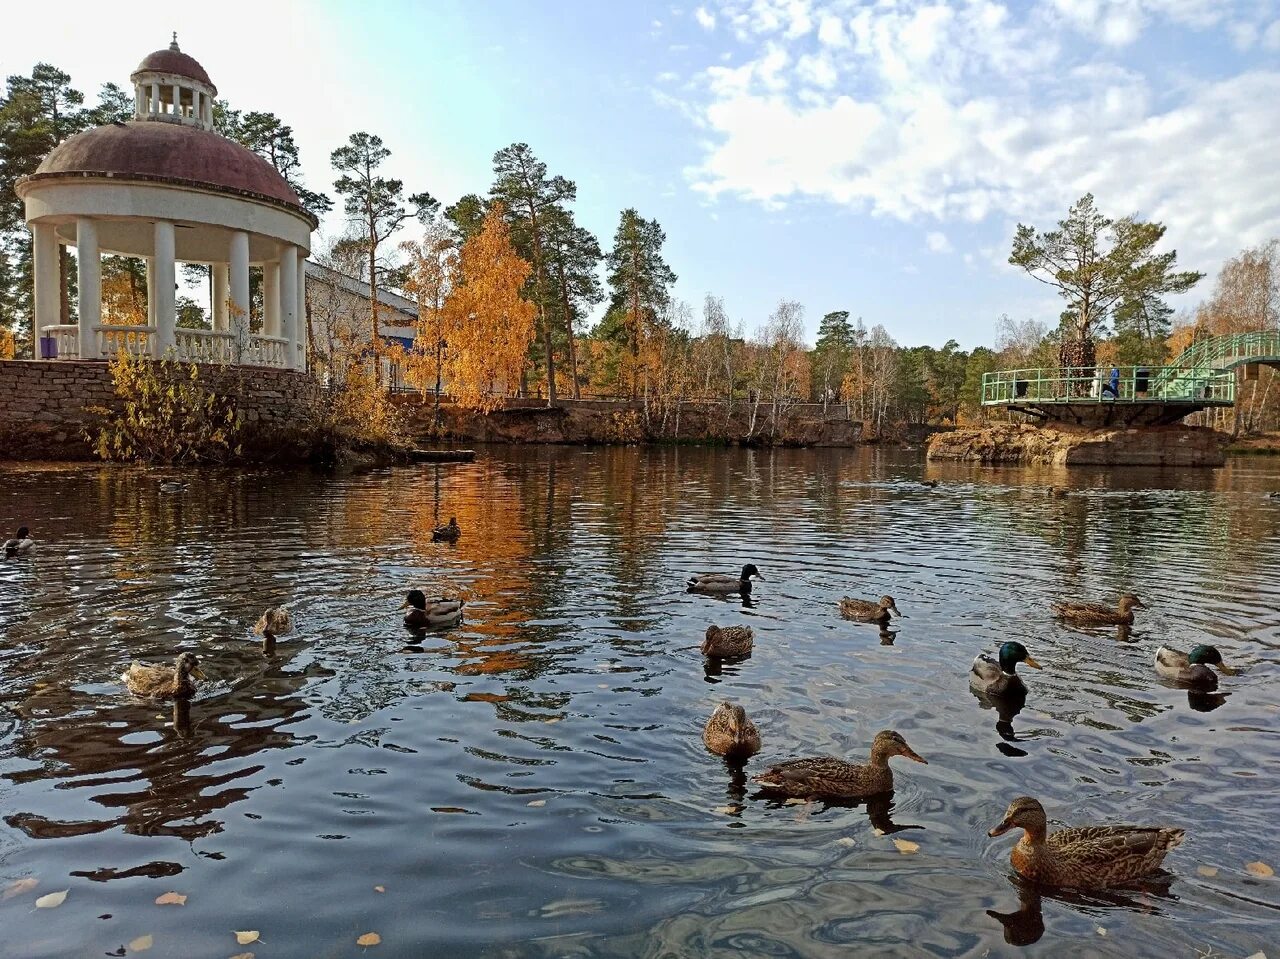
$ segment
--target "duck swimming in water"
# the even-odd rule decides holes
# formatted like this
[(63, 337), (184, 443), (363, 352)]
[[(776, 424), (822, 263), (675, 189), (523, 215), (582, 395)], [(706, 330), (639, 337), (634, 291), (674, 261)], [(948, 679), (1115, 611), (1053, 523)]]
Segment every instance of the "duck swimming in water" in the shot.
[(752, 578), (764, 579), (755, 565), (748, 562), (743, 568), (740, 575), (715, 573), (696, 574), (688, 579), (687, 584), (689, 591), (723, 594), (748, 593), (752, 590)]
[(455, 517), (450, 517), (449, 523), (435, 527), (432, 532), (432, 541), (456, 542), (460, 538), (461, 532), (460, 528)]
[(1056, 617), (1076, 625), (1089, 626), (1122, 625), (1132, 625), (1134, 621), (1133, 609), (1146, 608), (1139, 598), (1130, 591), (1120, 594), (1116, 608), (1099, 603), (1059, 601), (1052, 604)]
[(753, 647), (753, 631), (751, 627), (740, 625), (724, 627), (710, 625), (707, 630), (700, 650), (704, 657), (730, 658), (749, 655)]
[(890, 613), (901, 616), (893, 597), (885, 595), (878, 600), (870, 600), (845, 597), (841, 599), (839, 604), (842, 616), (846, 619), (860, 622), (887, 623), (890, 619)]
[(1212, 690), (1218, 687), (1218, 677), (1210, 666), (1215, 666), (1224, 673), (1229, 672), (1220, 653), (1214, 646), (1202, 644), (1195, 646), (1188, 655), (1163, 645), (1157, 649), (1155, 656), (1155, 670), (1161, 677), (1202, 690)]
[(199, 667), (199, 661), (195, 653), (185, 652), (177, 656), (173, 667), (143, 664), (135, 661), (121, 676), (121, 680), (134, 695), (157, 699), (190, 699), (196, 691), (196, 685), (192, 678), (204, 680), (206, 676)]
[(1183, 841), (1185, 832), (1182, 828), (1111, 825), (1071, 827), (1049, 834), (1045, 810), (1035, 798), (1023, 796), (1010, 804), (1001, 822), (988, 832), (991, 837), (999, 836), (1015, 828), (1024, 829), (1024, 835), (1013, 848), (1010, 858), (1014, 869), (1027, 880), (1048, 886), (1098, 889), (1129, 883), (1147, 876), (1159, 869), (1166, 855)]
[(1021, 692), (1025, 693), (1026, 686), (1016, 672), (1018, 662), (1025, 662), (1029, 667), (1037, 669), (1043, 668), (1030, 655), (1021, 643), (1010, 641), (1000, 647), (998, 660), (981, 653), (974, 659), (970, 673), (970, 683), (973, 688), (990, 696), (996, 697)]
[(34, 547), (35, 543), (31, 536), (27, 526), (22, 526), (17, 529), (15, 537), (4, 542), (3, 547), (5, 558), (12, 558), (28, 553)]
[(404, 625), (412, 629), (440, 627), (456, 625), (462, 620), (464, 602), (460, 599), (440, 598), (428, 604), (424, 593), (420, 590), (414, 589), (408, 593), (403, 607), (408, 609), (404, 616)]
[(280, 606), (266, 609), (255, 626), (255, 633), (267, 639), (272, 639), (287, 634), (293, 630), (293, 623), (291, 615), (287, 608)]
[(904, 756), (917, 762), (927, 764), (896, 731), (883, 730), (874, 737), (868, 764), (855, 764), (836, 757), (823, 756), (790, 760), (773, 766), (752, 779), (768, 791), (799, 798), (855, 798), (893, 791), (893, 776), (888, 760), (894, 756)]
[(706, 748), (713, 753), (733, 759), (746, 759), (760, 751), (761, 745), (759, 733), (741, 705), (725, 701), (717, 706), (704, 728), (703, 737)]

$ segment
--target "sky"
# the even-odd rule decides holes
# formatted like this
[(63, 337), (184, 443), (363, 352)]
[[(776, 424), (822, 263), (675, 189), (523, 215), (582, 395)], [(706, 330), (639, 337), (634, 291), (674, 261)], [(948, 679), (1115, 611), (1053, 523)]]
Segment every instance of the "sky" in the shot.
[[(512, 142), (526, 141), (551, 170), (578, 184), (577, 216), (608, 248), (624, 207), (659, 221), (667, 233), (666, 258), (679, 277), (673, 292), (699, 315), (705, 294), (714, 293), (749, 334), (783, 298), (803, 304), (810, 341), (823, 314), (844, 309), (906, 345), (991, 344), (1000, 314), (1055, 324), (1062, 305), (1044, 287), (1006, 263), (1016, 223), (1050, 227), (1082, 193), (1092, 191), (1102, 212), (1163, 221), (1180, 266), (1209, 274), (1193, 292), (1173, 302), (1184, 309), (1206, 297), (1223, 260), (1280, 232), (1280, 0), (959, 0), (949, 3), (912, 0), (704, 0), (700, 3), (596, 0), (434, 0), (430, 2), (271, 2), (164, 5), (129, 14), (122, 5), (69, 0), (52, 17), (37, 3), (6, 12), (9, 40), (0, 46), (0, 74), (27, 73), (38, 60), (56, 64), (92, 102), (104, 81), (122, 84), (147, 52), (167, 46), (173, 30), (235, 109), (273, 111), (294, 128), (308, 188), (333, 193), (329, 154), (357, 130), (378, 134), (393, 153), (385, 168), (411, 193), (426, 190), (445, 203), (491, 186), (493, 152)], [(316, 246), (346, 229), (340, 210), (325, 219)]]

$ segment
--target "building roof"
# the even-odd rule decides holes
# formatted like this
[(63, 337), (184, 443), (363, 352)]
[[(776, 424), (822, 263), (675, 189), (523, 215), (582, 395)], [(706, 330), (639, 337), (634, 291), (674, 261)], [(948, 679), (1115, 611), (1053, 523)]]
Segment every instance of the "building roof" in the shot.
[(145, 57), (132, 74), (131, 78), (143, 73), (161, 73), (183, 77), (194, 80), (216, 90), (206, 71), (193, 57), (180, 51), (175, 38), (169, 48), (158, 50)]
[[(305, 270), (308, 281), (314, 280), (339, 288), (356, 297), (367, 298), (369, 288), (366, 282), (330, 268), (308, 259), (305, 263)], [(383, 325), (388, 328), (398, 328), (414, 325), (418, 316), (418, 308), (416, 302), (384, 288), (378, 288), (378, 302), (402, 315), (395, 317), (386, 317)]]
[(235, 142), (213, 132), (185, 124), (148, 121), (133, 121), (121, 124), (109, 124), (72, 136), (48, 154), (30, 179), (36, 180), (64, 176), (100, 175), (165, 181), (268, 199), (304, 211), (296, 193), (268, 161)]

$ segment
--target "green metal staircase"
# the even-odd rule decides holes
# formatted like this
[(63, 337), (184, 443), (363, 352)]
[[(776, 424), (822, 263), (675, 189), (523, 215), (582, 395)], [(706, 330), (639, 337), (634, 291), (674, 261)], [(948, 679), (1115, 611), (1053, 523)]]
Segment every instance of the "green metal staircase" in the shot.
[(1200, 340), (1190, 345), (1166, 366), (1154, 372), (1150, 386), (1150, 393), (1164, 399), (1183, 399), (1189, 397), (1215, 374), (1234, 369), (1241, 365), (1255, 363), (1280, 366), (1280, 330), (1273, 330), (1215, 336)]

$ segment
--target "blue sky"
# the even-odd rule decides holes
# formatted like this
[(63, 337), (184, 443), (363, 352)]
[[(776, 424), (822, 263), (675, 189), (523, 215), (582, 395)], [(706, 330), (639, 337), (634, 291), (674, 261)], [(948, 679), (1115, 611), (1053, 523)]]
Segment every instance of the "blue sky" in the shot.
[[(513, 141), (527, 141), (553, 171), (578, 182), (578, 218), (609, 245), (622, 207), (660, 220), (668, 235), (667, 258), (680, 277), (674, 293), (700, 311), (704, 293), (714, 292), (750, 333), (782, 297), (803, 303), (810, 335), (828, 310), (847, 309), (906, 343), (990, 343), (998, 314), (1055, 322), (1059, 306), (1040, 286), (1003, 263), (1017, 221), (1049, 225), (1086, 189), (1113, 216), (1133, 212), (1165, 222), (1183, 265), (1211, 274), (1179, 307), (1205, 297), (1221, 260), (1280, 231), (1280, 4), (1272, 0), (1040, 0), (956, 3), (750, 0), (699, 3), (436, 0), (430, 3), (220, 3), (212, 23), (207, 6), (177, 4), (129, 17), (121, 6), (74, 2), (60, 5), (57, 30), (38, 6), (27, 4), (7, 15), (16, 42), (0, 47), (3, 73), (27, 72), (37, 59), (56, 63), (88, 94), (109, 79), (124, 85), (137, 61), (177, 30), (183, 50), (198, 58), (233, 106), (274, 111), (295, 128), (310, 188), (332, 190), (328, 156), (355, 129), (378, 133), (393, 152), (387, 171), (445, 201), (488, 189), (493, 151)], [(322, 227), (331, 238), (345, 227), (336, 213)]]

